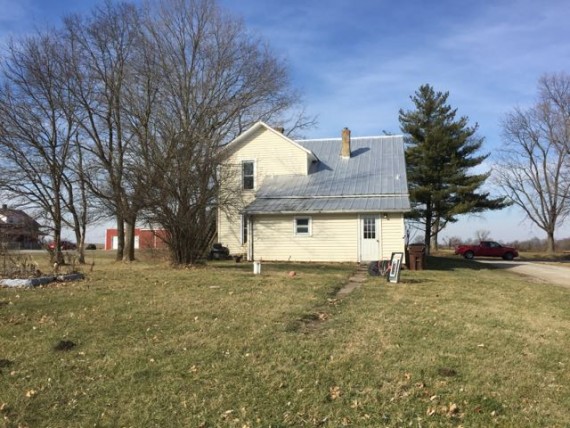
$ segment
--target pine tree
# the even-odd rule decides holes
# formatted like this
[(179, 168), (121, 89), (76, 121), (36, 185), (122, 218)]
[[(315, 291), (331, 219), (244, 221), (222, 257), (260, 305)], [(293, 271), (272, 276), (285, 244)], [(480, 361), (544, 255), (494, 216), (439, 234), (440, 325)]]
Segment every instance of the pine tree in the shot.
[(505, 198), (491, 199), (488, 193), (478, 191), (490, 174), (469, 174), (470, 169), (481, 164), (489, 155), (478, 155), (484, 139), (476, 136), (478, 125), (469, 127), (467, 117), (456, 118), (457, 110), (446, 103), (449, 93), (436, 92), (430, 85), (424, 84), (410, 97), (415, 106), (415, 110), (409, 111), (399, 110), (399, 118), (402, 132), (406, 134), (406, 160), (412, 210), (409, 217), (419, 222), (424, 228), (424, 242), (427, 249), (437, 248), (437, 235), (449, 223), (457, 222), (457, 215), (501, 209), (508, 205)]

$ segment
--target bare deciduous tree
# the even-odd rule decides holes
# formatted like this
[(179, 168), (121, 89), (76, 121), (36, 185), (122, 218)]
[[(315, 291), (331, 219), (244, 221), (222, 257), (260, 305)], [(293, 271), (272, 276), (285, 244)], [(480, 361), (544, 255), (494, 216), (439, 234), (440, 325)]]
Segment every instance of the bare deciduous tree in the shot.
[(117, 260), (134, 260), (134, 230), (138, 212), (137, 202), (139, 189), (127, 183), (125, 176), (128, 161), (127, 154), (132, 139), (127, 129), (124, 116), (125, 104), (125, 88), (131, 79), (138, 78), (129, 72), (131, 58), (138, 47), (140, 28), (138, 9), (133, 4), (107, 2), (95, 9), (89, 19), (78, 16), (68, 17), (65, 21), (65, 34), (70, 54), (67, 62), (72, 70), (72, 82), (70, 86), (77, 106), (83, 149), (88, 154), (90, 161), (84, 177), (92, 193), (102, 200), (103, 204), (117, 220), (118, 242)]
[[(158, 84), (144, 86), (143, 92), (152, 97), (151, 116), (152, 130), (150, 134), (144, 125), (147, 117), (139, 114), (136, 121), (145, 134), (133, 148), (135, 155), (140, 161), (138, 180), (146, 190), (144, 203), (147, 222), (165, 227), (173, 263), (189, 265), (204, 254), (214, 227), (217, 209), (231, 209), (239, 192), (218, 193), (221, 180), (231, 180), (233, 168), (220, 168), (225, 159), (221, 146), (258, 120), (272, 121), (279, 120), (297, 101), (296, 93), (290, 87), (286, 66), (276, 59), (262, 42), (252, 38), (240, 21), (226, 14), (212, 0), (165, 0), (148, 12), (146, 29), (154, 52), (151, 62), (156, 62), (157, 69), (138, 70), (144, 77), (143, 81), (158, 79)], [(308, 123), (302, 119), (296, 122), (297, 126)]]
[(0, 167), (3, 178), (3, 189), (27, 206), (39, 210), (50, 224), (55, 244), (54, 261), (63, 262), (60, 246), (62, 227), (65, 213), (62, 206), (62, 195), (65, 180), (64, 173), (70, 154), (72, 142), (77, 130), (77, 124), (73, 116), (65, 106), (69, 101), (68, 94), (60, 82), (65, 73), (61, 60), (62, 47), (57, 37), (47, 32), (23, 39), (18, 43), (12, 42), (3, 66), (2, 78), (4, 85), (0, 93), (0, 115), (3, 129), (0, 135), (0, 152), (3, 158)]
[(104, 2), (87, 17), (72, 16), (65, 18), (63, 29), (41, 37), (27, 39), (12, 49), (5, 74), (8, 82), (0, 95), (0, 113), (4, 116), (1, 137), (5, 158), (2, 166), (10, 179), (2, 187), (43, 208), (53, 222), (55, 242), (60, 242), (62, 224), (74, 228), (79, 247), (83, 248), (87, 223), (93, 220), (93, 207), (102, 207), (106, 215), (116, 217), (118, 233), (117, 260), (134, 260), (134, 226), (139, 219), (166, 229), (173, 261), (177, 264), (191, 263), (204, 254), (213, 232), (217, 210), (237, 208), (240, 191), (219, 194), (219, 182), (233, 179), (234, 167), (220, 168), (226, 161), (222, 146), (258, 120), (286, 126), (291, 134), (315, 123), (300, 106), (298, 93), (291, 88), (285, 65), (274, 56), (265, 44), (248, 33), (241, 21), (223, 12), (213, 0), (166, 0), (143, 8), (129, 3)]
[(482, 229), (475, 231), (475, 236), (477, 241), (481, 242), (482, 241), (488, 241), (491, 234), (492, 233), (488, 230)]
[(539, 80), (539, 97), (535, 105), (527, 109), (516, 108), (505, 117), (502, 126), (505, 145), (500, 154), (498, 166), (495, 173), (495, 180), (510, 199), (524, 211), (529, 220), (545, 231), (547, 238), (547, 252), (555, 251), (555, 229), (570, 215), (570, 79), (570, 75), (562, 73), (546, 75)]

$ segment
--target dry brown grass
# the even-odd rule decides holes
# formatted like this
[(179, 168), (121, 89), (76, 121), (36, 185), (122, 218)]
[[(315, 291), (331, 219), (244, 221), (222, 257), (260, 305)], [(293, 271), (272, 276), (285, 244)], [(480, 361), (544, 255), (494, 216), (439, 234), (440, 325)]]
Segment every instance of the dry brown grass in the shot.
[[(209, 426), (213, 427), (302, 426), (570, 426), (570, 358), (567, 351), (570, 340), (569, 290), (534, 284), (507, 272), (491, 270), (458, 259), (430, 258), (430, 271), (402, 273), (402, 283), (395, 286), (373, 277), (342, 301), (333, 296), (353, 271), (353, 265), (263, 264), (261, 276), (253, 276), (250, 264), (218, 263), (186, 270), (172, 270), (163, 260), (147, 259), (126, 265), (112, 263), (106, 254), (94, 252), (95, 268), (86, 281), (34, 290), (0, 290), (0, 414), (6, 426)], [(298, 273), (293, 279), (286, 274), (292, 269)]]

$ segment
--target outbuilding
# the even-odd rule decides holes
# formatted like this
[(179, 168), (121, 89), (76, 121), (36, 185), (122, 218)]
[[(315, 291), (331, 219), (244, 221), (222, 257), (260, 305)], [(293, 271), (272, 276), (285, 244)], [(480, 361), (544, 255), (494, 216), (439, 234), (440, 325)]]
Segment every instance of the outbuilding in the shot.
[[(162, 249), (167, 248), (164, 240), (167, 235), (165, 229), (160, 229), (136, 228), (135, 230), (134, 245), (135, 249)], [(118, 232), (116, 228), (108, 228), (105, 233), (105, 243), (104, 250), (116, 250), (118, 247)]]

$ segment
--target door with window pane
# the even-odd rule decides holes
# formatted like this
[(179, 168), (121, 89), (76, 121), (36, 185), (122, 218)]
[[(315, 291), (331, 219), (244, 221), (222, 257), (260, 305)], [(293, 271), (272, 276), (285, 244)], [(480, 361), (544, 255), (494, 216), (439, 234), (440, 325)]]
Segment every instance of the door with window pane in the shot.
[(360, 239), (360, 248), (361, 246), (360, 257), (361, 261), (370, 261), (379, 259), (379, 245), (380, 239), (378, 227), (379, 222), (378, 216), (361, 216)]

